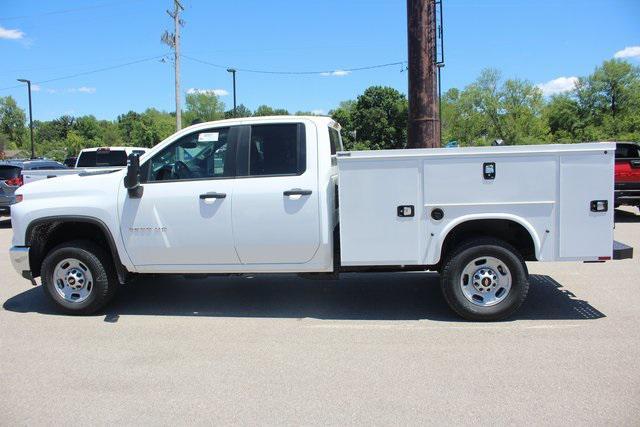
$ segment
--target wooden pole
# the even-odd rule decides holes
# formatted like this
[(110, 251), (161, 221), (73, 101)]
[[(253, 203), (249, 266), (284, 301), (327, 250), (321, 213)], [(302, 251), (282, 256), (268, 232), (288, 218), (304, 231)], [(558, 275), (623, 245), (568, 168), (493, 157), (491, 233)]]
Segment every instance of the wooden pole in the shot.
[(440, 147), (440, 126), (438, 90), (438, 77), (436, 53), (436, 0), (407, 0), (408, 28), (408, 68), (409, 80), (408, 84), (409, 104), (408, 141), (407, 148)]

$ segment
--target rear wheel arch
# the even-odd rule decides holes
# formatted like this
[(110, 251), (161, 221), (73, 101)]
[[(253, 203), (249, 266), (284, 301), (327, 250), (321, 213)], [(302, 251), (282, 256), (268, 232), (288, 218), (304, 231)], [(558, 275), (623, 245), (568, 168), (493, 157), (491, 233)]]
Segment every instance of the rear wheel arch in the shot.
[(489, 216), (483, 217), (462, 218), (448, 225), (444, 232), (439, 249), (440, 264), (446, 260), (447, 255), (454, 251), (458, 246), (471, 239), (482, 237), (500, 239), (514, 247), (526, 261), (536, 261), (540, 247), (540, 241), (536, 231), (531, 224), (520, 218), (513, 216)]
[(49, 251), (62, 243), (82, 239), (87, 239), (102, 247), (111, 257), (119, 282), (125, 284), (128, 274), (126, 267), (121, 262), (115, 241), (107, 225), (101, 220), (97, 218), (84, 216), (53, 216), (40, 218), (33, 221), (27, 226), (25, 237), (25, 245), (30, 247), (30, 263), (33, 277), (39, 277), (41, 270), (42, 262)]

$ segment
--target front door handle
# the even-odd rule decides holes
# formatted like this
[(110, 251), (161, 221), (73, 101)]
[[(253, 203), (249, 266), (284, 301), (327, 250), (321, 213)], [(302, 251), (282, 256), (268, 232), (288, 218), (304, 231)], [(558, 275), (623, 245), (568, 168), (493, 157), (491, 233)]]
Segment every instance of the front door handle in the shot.
[(283, 192), (284, 197), (285, 196), (297, 196), (295, 195), (303, 196), (307, 196), (312, 194), (312, 190), (305, 190), (296, 188), (294, 189), (288, 190)]
[(226, 198), (226, 193), (208, 192), (209, 193), (202, 194), (198, 197), (202, 200), (211, 199), (222, 199)]

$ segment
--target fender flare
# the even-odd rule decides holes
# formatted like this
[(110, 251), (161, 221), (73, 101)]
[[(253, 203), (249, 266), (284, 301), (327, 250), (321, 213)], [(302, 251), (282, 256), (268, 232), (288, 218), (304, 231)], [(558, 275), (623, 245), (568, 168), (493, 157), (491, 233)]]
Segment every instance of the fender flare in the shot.
[(52, 222), (64, 223), (67, 222), (79, 222), (91, 224), (97, 226), (102, 232), (106, 238), (110, 253), (112, 257), (118, 278), (119, 284), (124, 284), (129, 273), (121, 261), (113, 235), (106, 224), (101, 220), (95, 217), (71, 215), (62, 215), (58, 216), (50, 216), (38, 218), (31, 221), (26, 228), (25, 237), (25, 245), (30, 247), (34, 228), (43, 223)]
[(477, 220), (505, 220), (514, 222), (522, 226), (528, 232), (532, 239), (534, 246), (534, 250), (536, 258), (539, 259), (541, 247), (541, 241), (534, 227), (525, 219), (516, 215), (501, 213), (484, 213), (482, 214), (473, 214), (461, 216), (454, 219), (445, 226), (440, 235), (442, 236), (437, 243), (436, 252), (438, 256), (436, 261), (440, 263), (442, 256), (442, 251), (444, 243), (452, 230), (460, 224)]

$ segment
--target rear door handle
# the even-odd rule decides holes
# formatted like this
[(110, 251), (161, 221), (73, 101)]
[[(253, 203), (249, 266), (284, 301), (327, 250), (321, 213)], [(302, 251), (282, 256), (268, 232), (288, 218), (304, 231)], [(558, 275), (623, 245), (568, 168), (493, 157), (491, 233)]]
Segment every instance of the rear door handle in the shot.
[(198, 197), (202, 200), (211, 199), (222, 199), (226, 198), (226, 193), (208, 192), (209, 193), (202, 194)]
[(633, 168), (640, 168), (640, 160), (631, 160), (630, 163)]
[(288, 190), (283, 192), (284, 197), (285, 196), (293, 196), (297, 195), (302, 196), (307, 196), (312, 194), (312, 191), (310, 190), (299, 189), (295, 188), (295, 189)]

